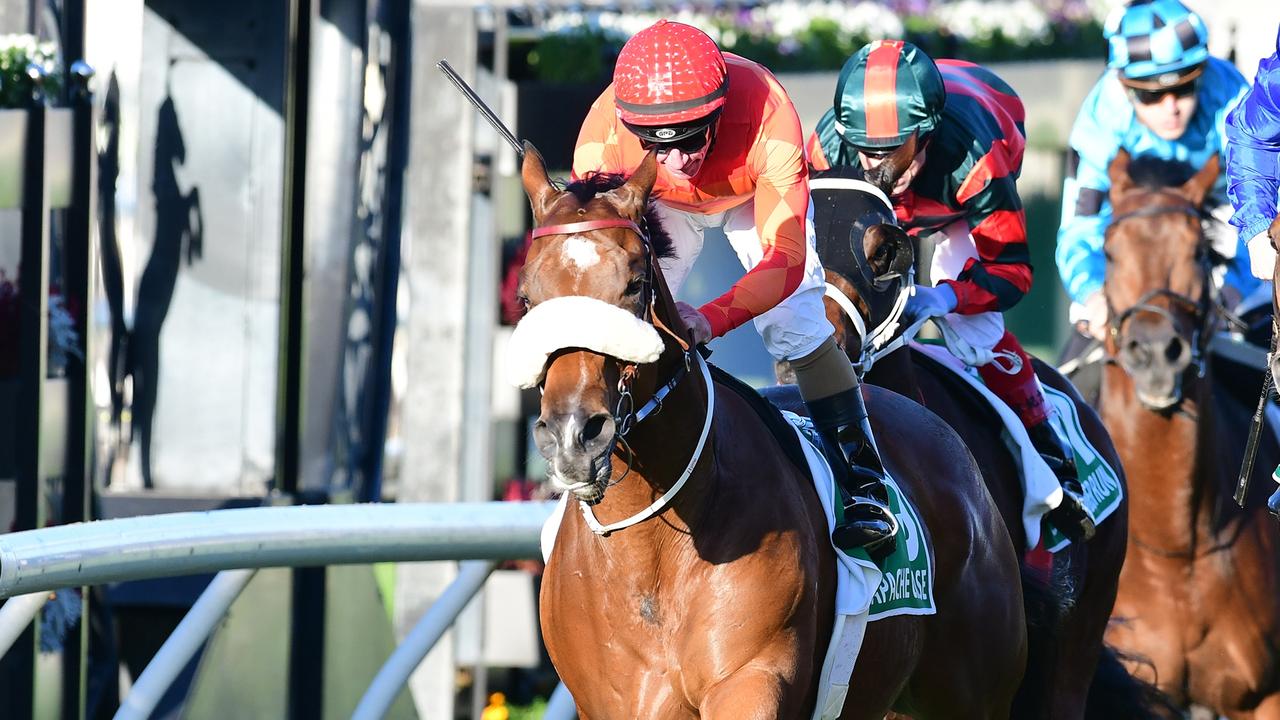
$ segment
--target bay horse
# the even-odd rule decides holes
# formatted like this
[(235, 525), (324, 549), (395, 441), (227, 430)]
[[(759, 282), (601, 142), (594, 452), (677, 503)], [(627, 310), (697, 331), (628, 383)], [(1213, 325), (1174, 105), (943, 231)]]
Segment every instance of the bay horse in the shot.
[[(1018, 705), (1017, 717), (1065, 719), (1085, 718), (1094, 680), (1107, 671), (1110, 690), (1091, 699), (1102, 716), (1137, 718), (1152, 701), (1124, 678), (1110, 655), (1101, 669), (1099, 660), (1124, 558), (1127, 534), (1126, 508), (1122, 503), (1098, 529), (1092, 540), (1055, 552), (1052, 583), (1057, 591), (1058, 608), (1031, 633), (1030, 664)], [(854, 363), (863, 357), (864, 338), (890, 331), (884, 325), (912, 282), (908, 275), (916, 259), (912, 239), (898, 225), (888, 194), (916, 154), (914, 137), (870, 174), (858, 167), (841, 167), (814, 173), (811, 183), (819, 252), (830, 288), (825, 304), (839, 343)], [(906, 345), (878, 358), (864, 375), (867, 382), (910, 397), (939, 415), (959, 434), (976, 460), (985, 484), (998, 506), (1014, 548), (1027, 549), (1027, 535), (1022, 518), (1024, 493), (1019, 466), (1002, 437), (1002, 424), (996, 413), (937, 361)], [(1073, 400), (1085, 435), (1115, 471), (1123, 489), (1124, 477), (1120, 461), (1100, 418), (1056, 369), (1033, 359), (1041, 384), (1061, 391)]]
[[(657, 260), (671, 249), (647, 202), (658, 170), (652, 152), (629, 179), (596, 175), (562, 189), (553, 184), (537, 151), (526, 143), (521, 175), (537, 227), (520, 280), (519, 297), (528, 310), (512, 337), (508, 371), (519, 384), (543, 389), (534, 435), (553, 484), (571, 495), (559, 521), (541, 589), (540, 621), (546, 649), (584, 719), (681, 718), (810, 718), (833, 624), (835, 561), (819, 498), (805, 469), (791, 459), (781, 435), (771, 432), (766, 412), (722, 374), (713, 380), (696, 348), (691, 348)], [(935, 570), (935, 616), (895, 616), (868, 623), (841, 719), (878, 720), (895, 711), (921, 718), (1007, 718), (1025, 666), (1026, 638), (1017, 556), (966, 448), (945, 423), (900, 395), (867, 387), (866, 402), (887, 468), (921, 513)]]
[[(1103, 291), (1113, 315), (1106, 340), (1099, 409), (1126, 467), (1131, 493), (1129, 542), (1109, 642), (1150, 662), (1135, 668), (1181, 705), (1199, 704), (1230, 718), (1280, 718), (1280, 543), (1264, 502), (1271, 483), (1255, 476), (1243, 511), (1231, 498), (1250, 418), (1215, 400), (1215, 361), (1205, 346), (1223, 319), (1210, 271), (1210, 250), (1201, 226), (1201, 204), (1219, 176), (1217, 156), (1183, 182), (1191, 167), (1145, 158), (1132, 159), (1122, 150), (1109, 166), (1113, 215), (1104, 239), (1108, 260)], [(1275, 467), (1278, 449), (1269, 431), (1264, 433), (1257, 468)]]

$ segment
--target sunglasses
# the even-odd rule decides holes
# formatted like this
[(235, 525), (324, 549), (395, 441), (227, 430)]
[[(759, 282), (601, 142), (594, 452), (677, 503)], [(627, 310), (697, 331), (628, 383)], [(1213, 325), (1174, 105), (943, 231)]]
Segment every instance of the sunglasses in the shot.
[(1172, 95), (1177, 99), (1182, 99), (1195, 95), (1198, 89), (1198, 80), (1160, 89), (1148, 89), (1128, 88), (1128, 92), (1136, 102), (1146, 105), (1159, 104), (1166, 95)]
[(640, 143), (643, 150), (648, 151), (656, 149), (659, 155), (668, 153), (672, 150), (678, 150), (682, 153), (689, 155), (697, 153), (709, 144), (709, 133), (707, 129), (676, 141), (667, 142), (655, 141), (641, 138)]

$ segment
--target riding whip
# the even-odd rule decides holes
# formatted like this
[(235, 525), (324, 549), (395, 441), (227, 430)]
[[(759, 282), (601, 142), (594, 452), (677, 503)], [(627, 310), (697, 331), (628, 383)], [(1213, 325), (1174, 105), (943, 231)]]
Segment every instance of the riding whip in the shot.
[(1267, 356), (1267, 366), (1264, 370), (1263, 386), (1258, 405), (1252, 420), (1235, 493), (1234, 498), (1238, 505), (1243, 509), (1250, 480), (1255, 463), (1257, 450), (1262, 428), (1265, 423), (1265, 408), (1270, 399), (1273, 382), (1271, 367), (1277, 353), (1277, 328), (1273, 299), (1273, 309), (1272, 332), (1270, 350)]
[(523, 158), (524, 152), (523, 145), (498, 117), (455, 70), (450, 65), (447, 60), (441, 59), (436, 66), (463, 94), (468, 100), (514, 149), (518, 157)]

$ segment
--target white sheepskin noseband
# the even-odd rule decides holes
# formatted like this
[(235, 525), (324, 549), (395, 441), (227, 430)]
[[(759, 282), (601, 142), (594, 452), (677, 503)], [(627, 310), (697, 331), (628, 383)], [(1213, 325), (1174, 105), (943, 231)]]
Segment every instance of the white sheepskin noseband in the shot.
[(507, 379), (520, 388), (534, 387), (541, 381), (547, 360), (553, 353), (566, 348), (584, 348), (605, 355), (637, 363), (655, 362), (663, 351), (663, 342), (655, 328), (623, 309), (600, 300), (583, 296), (562, 296), (545, 301), (532, 308), (518, 324), (512, 335), (507, 356)]

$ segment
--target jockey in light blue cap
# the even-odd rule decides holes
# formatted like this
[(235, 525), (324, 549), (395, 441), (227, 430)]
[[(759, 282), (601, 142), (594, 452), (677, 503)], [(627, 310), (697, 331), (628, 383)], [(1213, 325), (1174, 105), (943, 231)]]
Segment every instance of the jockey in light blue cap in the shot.
[[(1069, 137), (1068, 160), (1056, 259), (1061, 278), (1072, 301), (1071, 320), (1078, 330), (1101, 339), (1106, 330), (1109, 312), (1102, 292), (1106, 263), (1102, 248), (1105, 228), (1110, 219), (1108, 165), (1121, 148), (1133, 156), (1151, 155), (1200, 167), (1212, 156), (1224, 152), (1225, 117), (1249, 88), (1244, 78), (1230, 63), (1209, 55), (1204, 21), (1177, 0), (1133, 0), (1108, 16), (1103, 32), (1108, 43), (1108, 70), (1085, 99)], [(1226, 224), (1232, 210), (1226, 199), (1226, 179), (1222, 176), (1205, 202), (1205, 231), (1215, 253), (1224, 261), (1215, 271), (1215, 281), (1224, 287), (1230, 305), (1258, 289), (1259, 284), (1250, 272), (1247, 247)]]

